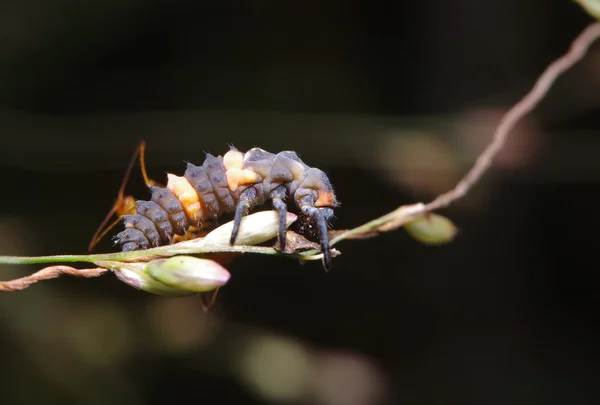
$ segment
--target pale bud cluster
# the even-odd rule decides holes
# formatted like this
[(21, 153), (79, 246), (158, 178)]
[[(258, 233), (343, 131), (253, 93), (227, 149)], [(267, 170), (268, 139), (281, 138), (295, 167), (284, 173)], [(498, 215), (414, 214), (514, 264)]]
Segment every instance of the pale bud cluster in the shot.
[[(218, 263), (208, 259), (181, 255), (168, 258), (159, 259), (143, 263), (115, 263), (110, 266), (119, 279), (134, 288), (158, 295), (171, 296), (178, 296), (211, 291), (216, 289), (226, 284), (230, 277), (230, 273)], [(261, 211), (243, 218), (235, 244), (250, 246), (265, 242), (277, 236), (279, 227), (279, 217), (277, 211)], [(234, 222), (228, 222), (209, 233), (202, 241), (202, 246), (213, 245), (228, 245)], [(290, 226), (296, 219), (296, 215), (288, 213), (286, 220), (286, 227)]]

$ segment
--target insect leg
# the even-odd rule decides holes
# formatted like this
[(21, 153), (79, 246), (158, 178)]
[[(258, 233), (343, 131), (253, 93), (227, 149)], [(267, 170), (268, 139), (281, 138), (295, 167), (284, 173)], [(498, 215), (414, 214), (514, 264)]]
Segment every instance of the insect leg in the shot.
[(273, 190), (270, 195), (274, 208), (278, 211), (279, 215), (279, 234), (278, 232), (279, 247), (281, 251), (285, 251), (286, 239), (286, 233), (287, 229), (286, 224), (287, 208), (287, 204), (285, 203), (285, 199), (287, 192), (286, 186), (280, 185)]
[(303, 213), (314, 219), (319, 232), (321, 248), (323, 255), (323, 265), (326, 271), (331, 270), (331, 257), (327, 225), (327, 221), (333, 214), (333, 210), (329, 208), (317, 208), (313, 206), (304, 206), (302, 209)]
[(200, 295), (202, 303), (202, 308), (205, 313), (210, 311), (213, 307), (216, 301), (217, 295), (219, 291), (220, 287), (217, 287), (212, 294), (210, 301), (207, 301), (205, 294), (207, 293), (201, 293)]
[(247, 214), (249, 210), (253, 204), (256, 200), (257, 196), (257, 191), (255, 187), (250, 187), (241, 194), (235, 210), (233, 228), (230, 240), (230, 244), (233, 245), (234, 244), (238, 234), (241, 222), (242, 217)]

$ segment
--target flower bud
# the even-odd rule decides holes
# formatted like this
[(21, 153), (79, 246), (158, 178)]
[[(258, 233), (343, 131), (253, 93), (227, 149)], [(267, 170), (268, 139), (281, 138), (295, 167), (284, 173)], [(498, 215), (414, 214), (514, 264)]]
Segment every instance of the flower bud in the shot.
[(192, 292), (204, 292), (211, 291), (226, 284), (230, 277), (230, 273), (223, 267), (214, 261), (190, 256), (175, 256), (170, 258), (153, 260), (148, 263), (145, 268), (145, 273), (157, 281), (171, 287), (182, 290)]
[(414, 238), (419, 241), (426, 244), (433, 245), (443, 244), (453, 240), (457, 232), (455, 225), (447, 218), (433, 213), (429, 213), (405, 224), (404, 227), (409, 234)]
[(136, 263), (131, 263), (113, 268), (114, 273), (118, 279), (131, 286), (139, 290), (145, 291), (154, 294), (164, 296), (181, 296), (193, 294), (193, 291), (188, 291), (168, 286), (152, 278), (144, 272), (143, 268), (146, 264)]
[(597, 19), (600, 19), (600, 3), (596, 0), (573, 0), (577, 3), (582, 7), (592, 16)]
[[(279, 215), (277, 211), (269, 210), (271, 211), (262, 211), (243, 217), (241, 221), (239, 232), (234, 245), (243, 245), (250, 246), (262, 243), (274, 238), (278, 235), (279, 225)], [(204, 244), (219, 245), (229, 245), (229, 243), (233, 228), (233, 220), (219, 227), (208, 234), (204, 239)], [(298, 217), (292, 213), (287, 213), (286, 220), (286, 228), (290, 226)]]

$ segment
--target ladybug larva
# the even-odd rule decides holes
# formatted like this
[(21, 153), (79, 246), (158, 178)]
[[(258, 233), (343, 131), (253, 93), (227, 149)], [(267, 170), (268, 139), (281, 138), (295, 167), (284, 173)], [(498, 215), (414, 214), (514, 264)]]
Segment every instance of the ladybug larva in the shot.
[(270, 202), (279, 215), (280, 224), (278, 237), (281, 250), (285, 248), (287, 201), (293, 202), (303, 217), (314, 225), (319, 235), (324, 267), (329, 270), (331, 263), (330, 247), (327, 232), (328, 221), (333, 217), (334, 209), (338, 204), (328, 177), (322, 170), (309, 167), (294, 152), (286, 151), (275, 154), (259, 148), (254, 148), (244, 153), (232, 147), (225, 155), (216, 157), (208, 154), (201, 167), (189, 163), (182, 177), (169, 173), (167, 187), (150, 185), (151, 201), (137, 201), (130, 214), (121, 216), (126, 229), (115, 236), (123, 251), (139, 250), (171, 243), (174, 235), (184, 235), (190, 227), (201, 227), (203, 222), (228, 213), (234, 213), (234, 222), (230, 243), (235, 243), (242, 217), (255, 207)]

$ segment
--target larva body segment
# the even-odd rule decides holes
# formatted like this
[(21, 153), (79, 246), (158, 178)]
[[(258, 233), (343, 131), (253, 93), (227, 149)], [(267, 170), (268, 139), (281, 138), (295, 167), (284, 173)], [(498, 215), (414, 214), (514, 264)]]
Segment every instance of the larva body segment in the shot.
[(189, 226), (200, 227), (204, 221), (229, 213), (235, 213), (231, 244), (235, 242), (241, 220), (251, 209), (270, 200), (280, 215), (280, 227), (279, 238), (281, 247), (285, 247), (285, 220), (287, 212), (287, 200), (292, 200), (301, 213), (314, 222), (319, 232), (325, 267), (330, 268), (330, 252), (327, 234), (327, 222), (333, 215), (333, 210), (338, 204), (329, 180), (323, 171), (308, 166), (293, 152), (287, 151), (274, 154), (258, 148), (254, 148), (244, 153), (233, 148), (222, 157), (216, 157), (208, 154), (201, 167), (188, 163), (183, 176), (168, 174), (167, 188), (151, 186), (151, 201), (138, 201), (136, 214), (123, 216), (126, 230), (116, 235), (116, 239), (121, 245), (123, 251), (138, 250), (170, 243), (174, 235), (184, 235)]

